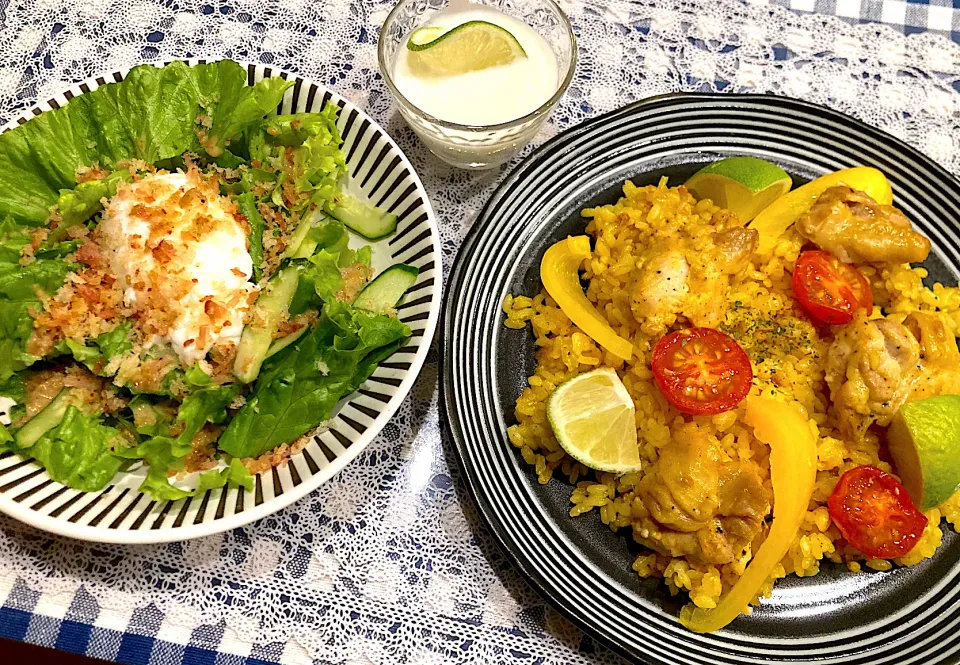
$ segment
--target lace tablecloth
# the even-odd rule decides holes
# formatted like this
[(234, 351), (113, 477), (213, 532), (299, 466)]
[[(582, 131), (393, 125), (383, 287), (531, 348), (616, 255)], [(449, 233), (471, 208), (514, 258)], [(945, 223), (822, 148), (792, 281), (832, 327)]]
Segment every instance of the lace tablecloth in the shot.
[[(518, 577), (492, 543), (463, 489), (438, 423), (437, 355), (434, 351), (406, 405), (362, 457), (310, 497), (265, 520), (227, 534), (164, 546), (98, 546), (49, 537), (8, 519), (0, 518), (0, 635), (128, 663), (344, 663), (368, 665), (485, 663), (611, 663), (619, 661), (560, 617)], [(579, 74), (539, 140), (593, 115), (642, 97), (679, 90), (776, 92), (831, 106), (893, 133), (960, 174), (960, 45), (949, 39), (959, 12), (931, 3), (921, 15), (900, 0), (821, 0), (776, 0), (805, 11), (826, 10), (852, 18), (793, 12), (776, 5), (745, 5), (735, 0), (565, 1), (581, 43)], [(451, 170), (427, 154), (396, 113), (377, 70), (376, 36), (390, 3), (349, 0), (8, 0), (0, 3), (0, 113), (2, 119), (77, 80), (139, 63), (189, 56), (260, 61), (321, 81), (369, 111), (398, 141), (420, 173), (440, 218), (445, 265), (449, 267), (478, 210), (505, 171), (473, 174)], [(862, 24), (858, 18), (890, 21), (891, 25)]]

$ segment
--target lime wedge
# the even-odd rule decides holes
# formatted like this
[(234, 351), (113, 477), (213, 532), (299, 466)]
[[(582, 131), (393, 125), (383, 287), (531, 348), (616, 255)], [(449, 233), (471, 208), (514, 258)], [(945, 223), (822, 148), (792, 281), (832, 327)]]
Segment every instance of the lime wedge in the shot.
[(960, 489), (960, 395), (941, 395), (904, 404), (899, 410), (887, 432), (887, 443), (897, 471), (909, 495), (920, 510), (924, 511), (942, 504)]
[(722, 208), (735, 212), (743, 223), (748, 223), (771, 203), (791, 189), (792, 181), (789, 175), (779, 166), (754, 157), (732, 157), (712, 163), (700, 170), (686, 182), (685, 186), (692, 195), (699, 199), (709, 199)]
[(409, 62), (416, 73), (437, 76), (456, 75), (508, 64), (519, 58), (527, 57), (519, 42), (510, 32), (499, 26), (485, 21), (468, 21), (446, 32), (435, 26), (427, 26), (414, 31), (407, 43), (407, 48), (411, 52)]
[(599, 369), (578, 376), (558, 386), (547, 400), (548, 420), (561, 446), (570, 456), (591, 469), (615, 473), (624, 473), (641, 470), (638, 446), (634, 402), (615, 371), (608, 369)]

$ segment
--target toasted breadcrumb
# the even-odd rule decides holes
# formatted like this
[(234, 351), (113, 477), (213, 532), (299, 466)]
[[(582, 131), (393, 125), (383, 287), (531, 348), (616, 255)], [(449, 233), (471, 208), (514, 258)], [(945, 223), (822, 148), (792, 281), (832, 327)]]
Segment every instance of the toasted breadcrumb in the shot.
[(90, 181), (105, 179), (110, 173), (110, 171), (100, 167), (98, 163), (95, 163), (91, 166), (81, 166), (76, 169), (75, 174), (75, 181), (79, 184)]
[(367, 283), (372, 275), (374, 270), (358, 262), (356, 262), (341, 269), (341, 276), (344, 282), (344, 286), (334, 295), (337, 299), (343, 302), (352, 302)]
[(222, 432), (222, 428), (212, 426), (208, 424), (198, 431), (192, 441), (192, 447), (185, 460), (183, 470), (178, 473), (172, 471), (170, 475), (175, 475), (180, 479), (192, 473), (209, 470), (216, 467), (218, 463), (214, 456), (216, 449), (215, 444)]
[(81, 399), (81, 403), (89, 406), (91, 410), (108, 414), (116, 413), (125, 408), (128, 402), (107, 380), (97, 376), (82, 366), (73, 364), (67, 366), (44, 370), (32, 374), (25, 379), (25, 413), (21, 420), (13, 424), (18, 425), (32, 417), (46, 406), (64, 388), (74, 389), (77, 397)]
[(325, 426), (321, 427), (289, 444), (283, 444), (256, 458), (246, 458), (241, 460), (244, 465), (250, 473), (255, 475), (269, 471), (272, 467), (281, 467), (287, 464), (289, 458), (301, 452), (312, 440), (316, 432), (322, 430)]

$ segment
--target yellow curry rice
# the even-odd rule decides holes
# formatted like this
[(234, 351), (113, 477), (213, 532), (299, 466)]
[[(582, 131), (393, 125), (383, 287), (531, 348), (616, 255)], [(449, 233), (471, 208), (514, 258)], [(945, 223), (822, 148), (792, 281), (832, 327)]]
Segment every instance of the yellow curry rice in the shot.
[[(650, 367), (650, 351), (663, 332), (639, 325), (631, 310), (625, 282), (640, 251), (661, 240), (683, 234), (694, 244), (730, 221), (731, 214), (707, 201), (697, 201), (683, 187), (669, 188), (664, 178), (659, 185), (639, 188), (627, 181), (618, 203), (584, 211), (595, 248), (583, 267), (588, 297), (618, 334), (634, 343), (635, 355), (628, 363), (605, 351), (576, 327), (543, 290), (533, 297), (508, 295), (503, 302), (506, 327), (518, 329), (531, 325), (537, 348), (537, 369), (516, 404), (517, 423), (508, 429), (509, 439), (544, 484), (558, 472), (573, 485), (570, 514), (574, 517), (596, 510), (604, 524), (631, 534), (640, 543), (648, 542), (649, 513), (637, 490), (645, 475), (654, 471), (660, 450), (691, 422), (719, 448), (720, 460), (748, 463), (758, 471), (765, 491), (772, 497), (769, 476), (768, 447), (758, 442), (744, 422), (744, 406), (713, 416), (683, 416), (669, 406), (655, 384)], [(878, 436), (868, 431), (860, 442), (843, 438), (830, 405), (824, 369), (828, 340), (823, 340), (792, 299), (791, 270), (805, 241), (790, 229), (767, 255), (754, 255), (748, 268), (703, 297), (724, 302), (727, 308), (718, 328), (735, 337), (751, 358), (755, 376), (751, 393), (796, 400), (804, 408), (817, 441), (818, 471), (813, 497), (801, 528), (788, 553), (762, 590), (769, 597), (775, 579), (793, 573), (803, 577), (817, 574), (823, 559), (845, 564), (852, 570), (889, 570), (894, 564), (911, 565), (930, 557), (941, 542), (941, 516), (954, 525), (960, 517), (960, 497), (926, 513), (930, 521), (918, 545), (906, 556), (893, 560), (868, 560), (844, 542), (828, 513), (827, 500), (842, 473), (858, 465), (870, 464), (891, 472), (891, 466), (881, 458)], [(601, 366), (616, 368), (635, 403), (642, 472), (619, 476), (591, 471), (565, 454), (554, 437), (546, 417), (546, 399), (559, 383)], [(731, 563), (712, 564), (650, 551), (638, 556), (632, 567), (642, 577), (662, 577), (673, 595), (685, 590), (697, 606), (711, 609), (739, 578), (767, 533), (770, 517), (756, 537)], [(960, 289), (939, 285), (923, 287), (924, 270), (903, 265), (879, 269), (864, 267), (879, 306), (901, 318), (916, 310), (938, 313), (954, 334), (960, 331)]]

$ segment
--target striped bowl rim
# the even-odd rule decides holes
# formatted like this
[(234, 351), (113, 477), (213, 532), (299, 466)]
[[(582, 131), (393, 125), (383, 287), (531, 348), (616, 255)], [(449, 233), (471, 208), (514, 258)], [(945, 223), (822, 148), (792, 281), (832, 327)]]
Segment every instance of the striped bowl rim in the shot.
[[(411, 163), (382, 127), (349, 101), (320, 84), (264, 64), (240, 63), (247, 71), (248, 86), (271, 75), (294, 81), (277, 110), (282, 113), (320, 109), (329, 100), (342, 108), (338, 122), (350, 171), (364, 193), (399, 216), (398, 233), (373, 244), (374, 267), (381, 269), (398, 260), (418, 266), (421, 272), (397, 314), (414, 332), (408, 343), (382, 364), (361, 388), (342, 402), (327, 431), (318, 434), (302, 452), (291, 457), (287, 465), (257, 476), (253, 491), (223, 487), (200, 496), (174, 501), (153, 501), (136, 490), (140, 480), (128, 475), (98, 493), (78, 492), (55, 482), (33, 461), (8, 453), (0, 455), (0, 511), (47, 532), (94, 542), (139, 544), (178, 541), (205, 536), (242, 526), (276, 512), (312, 492), (357, 457), (390, 420), (410, 390), (425, 362), (439, 317), (442, 276), (439, 228), (426, 192)], [(121, 81), (129, 68), (86, 80), (18, 115), (0, 130), (5, 131), (104, 84)], [(187, 64), (205, 64), (206, 60), (184, 59)]]

